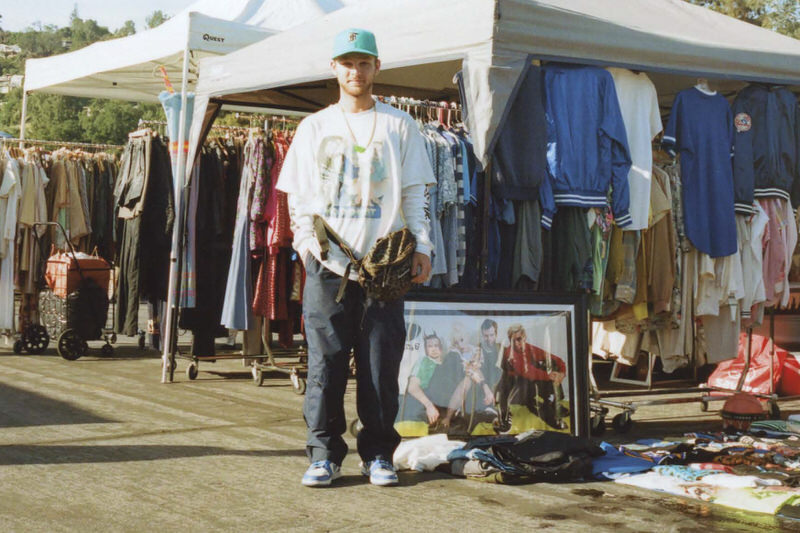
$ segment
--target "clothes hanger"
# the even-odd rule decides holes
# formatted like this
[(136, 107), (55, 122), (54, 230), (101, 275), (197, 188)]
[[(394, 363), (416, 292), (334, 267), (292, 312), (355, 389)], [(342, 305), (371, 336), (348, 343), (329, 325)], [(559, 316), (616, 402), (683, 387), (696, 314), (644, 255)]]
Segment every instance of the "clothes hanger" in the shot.
[(702, 92), (707, 93), (715, 93), (715, 91), (710, 87), (708, 79), (704, 78), (697, 78), (697, 82), (695, 87)]

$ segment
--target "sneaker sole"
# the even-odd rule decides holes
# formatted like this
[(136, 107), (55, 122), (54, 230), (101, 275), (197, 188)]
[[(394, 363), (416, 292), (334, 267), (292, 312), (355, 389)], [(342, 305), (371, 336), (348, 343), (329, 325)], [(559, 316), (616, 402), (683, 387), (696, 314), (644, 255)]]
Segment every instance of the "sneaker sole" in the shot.
[(370, 482), (372, 485), (379, 486), (395, 486), (399, 484), (399, 480), (395, 479), (393, 480), (389, 479), (379, 480), (373, 480), (370, 476)]
[(303, 486), (312, 487), (326, 487), (331, 485), (333, 481), (342, 477), (341, 471), (336, 473), (332, 474), (331, 478), (326, 480), (315, 480), (311, 479), (307, 480), (303, 478), (301, 482)]

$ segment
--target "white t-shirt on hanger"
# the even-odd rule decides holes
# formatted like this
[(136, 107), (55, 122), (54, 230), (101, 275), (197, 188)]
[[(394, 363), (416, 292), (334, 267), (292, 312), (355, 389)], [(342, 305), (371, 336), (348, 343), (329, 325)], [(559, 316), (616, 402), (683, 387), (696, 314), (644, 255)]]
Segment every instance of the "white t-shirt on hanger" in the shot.
[(628, 230), (641, 230), (648, 228), (651, 177), (652, 173), (652, 140), (663, 128), (661, 120), (656, 89), (653, 83), (645, 73), (635, 74), (629, 70), (620, 68), (607, 68), (614, 80), (618, 100), (626, 131), (632, 163), (628, 176), (630, 195), (630, 213), (633, 223), (623, 229)]

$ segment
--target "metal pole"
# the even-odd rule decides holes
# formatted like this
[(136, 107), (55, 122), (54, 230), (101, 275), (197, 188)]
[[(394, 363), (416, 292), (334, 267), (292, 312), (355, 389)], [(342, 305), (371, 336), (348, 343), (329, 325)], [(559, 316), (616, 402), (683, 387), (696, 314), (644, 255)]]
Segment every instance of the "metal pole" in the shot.
[(25, 131), (26, 127), (27, 111), (27, 106), (28, 92), (23, 90), (22, 111), (21, 117), (19, 138), (20, 140), (19, 147), (20, 149), (24, 148)]
[(489, 228), (490, 206), (491, 201), (492, 161), (490, 157), (485, 168), (482, 214), (481, 227), (480, 279), (479, 284), (480, 288), (486, 288), (488, 281), (488, 259), (489, 251), (488, 242)]
[(177, 316), (177, 296), (179, 272), (180, 268), (179, 259), (183, 233), (184, 203), (184, 179), (187, 155), (184, 150), (185, 137), (189, 58), (189, 35), (187, 31), (182, 70), (181, 93), (181, 106), (179, 118), (177, 153), (178, 160), (176, 173), (173, 177), (175, 196), (175, 220), (173, 228), (166, 315), (164, 319), (163, 331), (162, 372), (162, 383), (172, 382), (174, 373), (175, 355)]

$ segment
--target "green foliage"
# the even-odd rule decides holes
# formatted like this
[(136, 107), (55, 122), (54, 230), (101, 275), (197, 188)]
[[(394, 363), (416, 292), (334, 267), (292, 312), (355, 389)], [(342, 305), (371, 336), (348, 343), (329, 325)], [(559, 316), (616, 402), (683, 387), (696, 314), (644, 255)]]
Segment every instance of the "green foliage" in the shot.
[(135, 27), (135, 23), (131, 20), (126, 20), (121, 28), (114, 32), (114, 37), (116, 38), (128, 36), (135, 34), (136, 30)]
[(98, 25), (96, 21), (90, 19), (84, 20), (78, 16), (77, 6), (71, 14), (69, 30), (69, 37), (71, 41), (70, 50), (77, 50), (95, 42), (113, 37), (108, 28)]
[(79, 122), (79, 116), (83, 111), (88, 99), (33, 93), (28, 95), (28, 118), (26, 126), (26, 138), (66, 141), (83, 141), (88, 140)]
[(685, 0), (691, 3), (703, 6), (744, 21), (796, 38), (800, 38), (800, 3), (796, 0)]
[[(164, 120), (164, 113), (160, 105), (111, 100), (89, 99), (39, 93), (29, 94), (26, 133), (26, 138), (51, 140), (121, 144), (125, 143), (128, 133), (136, 128), (139, 120)], [(78, 49), (97, 41), (131, 35), (136, 31), (134, 22), (129, 20), (113, 33), (93, 20), (85, 20), (80, 17), (76, 7), (72, 12), (69, 26), (62, 28), (35, 24), (21, 32), (7, 32), (0, 30), (0, 43), (20, 45), (23, 54), (7, 58), (0, 58), (0, 75), (24, 74), (24, 61), (28, 58), (44, 57)], [(22, 89), (15, 89), (4, 95), (0, 93), (0, 129), (19, 136), (22, 105)], [(169, 18), (162, 11), (155, 11), (147, 20), (150, 27), (160, 24)]]
[(149, 16), (145, 20), (148, 28), (153, 28), (158, 26), (167, 21), (170, 17), (160, 10), (156, 10)]
[(22, 89), (20, 88), (11, 91), (0, 99), (0, 130), (4, 131), (18, 137), (22, 105)]

